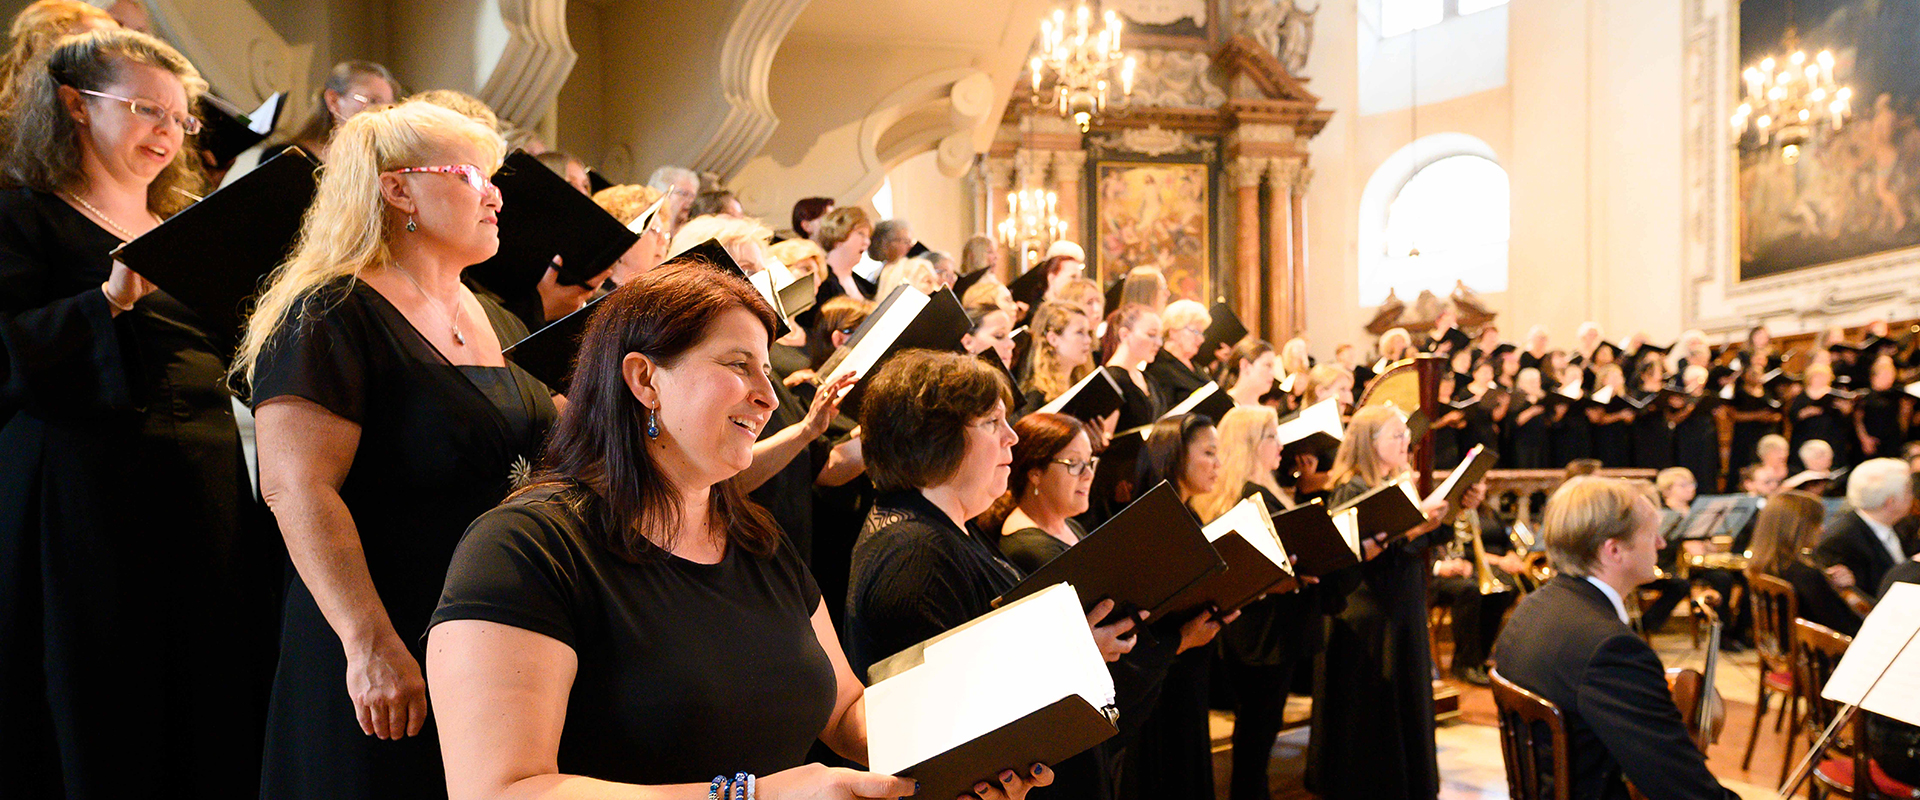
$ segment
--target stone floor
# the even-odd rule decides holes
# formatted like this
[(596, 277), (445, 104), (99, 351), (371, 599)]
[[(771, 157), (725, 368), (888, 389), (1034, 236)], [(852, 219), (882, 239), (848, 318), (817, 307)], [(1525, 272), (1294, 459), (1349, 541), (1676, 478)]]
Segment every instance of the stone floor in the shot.
[[(1722, 783), (1748, 800), (1776, 797), (1786, 734), (1773, 732), (1774, 711), (1770, 710), (1761, 727), (1750, 771), (1739, 768), (1748, 737), (1758, 683), (1757, 658), (1753, 653), (1723, 654), (1716, 682), (1727, 708), (1728, 723), (1718, 742), (1709, 749), (1709, 767)], [(1490, 691), (1461, 683), (1461, 716), (1440, 725), (1436, 732), (1443, 800), (1505, 800), (1508, 792)], [(1295, 697), (1289, 700), (1287, 717), (1291, 726), (1276, 742), (1268, 769), (1272, 796), (1278, 800), (1304, 800), (1315, 797), (1301, 786), (1308, 732), (1305, 722), (1310, 710), (1310, 699)], [(1683, 631), (1656, 635), (1653, 643), (1667, 667), (1700, 667), (1704, 658), (1703, 648), (1694, 647), (1689, 634)], [(1214, 712), (1213, 729), (1217, 796), (1225, 799), (1230, 751), (1231, 713)], [(1804, 755), (1805, 738), (1799, 742), (1795, 756)]]

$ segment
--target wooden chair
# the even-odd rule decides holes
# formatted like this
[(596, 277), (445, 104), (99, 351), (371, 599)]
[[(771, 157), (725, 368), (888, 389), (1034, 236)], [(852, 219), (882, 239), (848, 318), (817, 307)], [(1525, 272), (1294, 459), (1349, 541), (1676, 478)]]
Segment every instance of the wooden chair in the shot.
[[(1798, 720), (1801, 695), (1800, 684), (1795, 678), (1793, 643), (1793, 623), (1797, 618), (1797, 596), (1791, 584), (1777, 577), (1762, 574), (1753, 576), (1750, 582), (1753, 618), (1752, 629), (1758, 662), (1758, 689), (1749, 736), (1742, 762), (1742, 770), (1750, 768), (1762, 719), (1768, 710), (1770, 697), (1775, 694), (1782, 696), (1775, 720), (1774, 731), (1779, 732), (1787, 720)], [(1782, 758), (1780, 782), (1784, 782), (1790, 769), (1794, 736), (1790, 733), (1786, 753)]]
[(1552, 702), (1507, 680), (1495, 668), (1490, 675), (1499, 724), (1501, 744), (1512, 800), (1569, 800), (1571, 789), (1570, 762), (1563, 714)]
[[(1836, 736), (1826, 755), (1813, 770), (1813, 784), (1825, 792), (1857, 800), (1885, 800), (1920, 797), (1920, 791), (1889, 777), (1871, 757), (1869, 713), (1862, 711), (1855, 714), (1843, 732)], [(1796, 620), (1794, 642), (1795, 663), (1799, 685), (1808, 687), (1823, 686), (1852, 641), (1850, 637), (1806, 620)], [(1817, 692), (1807, 691), (1806, 698), (1805, 730), (1811, 744), (1831, 722), (1838, 711), (1838, 703), (1821, 698)], [(1871, 776), (1868, 781), (1857, 780), (1860, 775)], [(1791, 758), (1791, 740), (1788, 752)]]

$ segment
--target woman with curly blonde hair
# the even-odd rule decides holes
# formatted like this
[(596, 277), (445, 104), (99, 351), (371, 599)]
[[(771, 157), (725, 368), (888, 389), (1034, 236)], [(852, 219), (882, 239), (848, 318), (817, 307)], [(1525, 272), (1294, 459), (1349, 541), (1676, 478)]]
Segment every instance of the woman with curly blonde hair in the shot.
[(233, 371), (249, 384), (257, 418), (261, 493), (280, 526), (299, 579), (288, 585), (261, 795), (275, 798), (444, 796), (446, 789), (422, 671), (422, 638), (457, 541), (470, 522), (503, 498), (534, 454), (556, 412), (548, 388), (503, 357), (501, 346), (526, 335), (516, 317), (463, 287), (461, 272), (497, 252), (500, 195), (488, 178), (501, 164), (505, 145), (494, 131), (464, 116), (427, 103), (411, 102), (353, 117), (341, 126), (294, 252), (273, 274), (251, 319)]
[(119, 797), (150, 795), (162, 784), (186, 797), (233, 797), (257, 793), (261, 687), (271, 671), (270, 606), (278, 560), (241, 521), (251, 495), (229, 397), (221, 388), (222, 356), (197, 314), (111, 258), (114, 248), (153, 229), (187, 201), (173, 189), (196, 190), (191, 110), (205, 83), (174, 48), (143, 34), (112, 29), (65, 40), (22, 75), (0, 206), (0, 395), (0, 598), (0, 755), (10, 786), (24, 796)]

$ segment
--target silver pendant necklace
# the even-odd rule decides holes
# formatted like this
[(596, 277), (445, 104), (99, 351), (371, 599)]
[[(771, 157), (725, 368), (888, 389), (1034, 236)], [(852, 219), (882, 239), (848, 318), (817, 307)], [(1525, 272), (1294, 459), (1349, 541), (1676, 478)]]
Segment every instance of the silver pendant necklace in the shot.
[(395, 270), (400, 272), (429, 303), (442, 314), (448, 323), (454, 343), (459, 346), (465, 346), (466, 342), (460, 329), (457, 315), (428, 293), (420, 283), (412, 276), (408, 270), (396, 262), (393, 266)]

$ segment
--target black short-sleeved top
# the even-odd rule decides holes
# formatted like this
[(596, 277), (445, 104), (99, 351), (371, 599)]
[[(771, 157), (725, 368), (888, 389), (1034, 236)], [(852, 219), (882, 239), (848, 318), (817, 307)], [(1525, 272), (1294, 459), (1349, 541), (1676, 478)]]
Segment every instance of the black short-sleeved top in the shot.
[(452, 620), (486, 620), (539, 633), (568, 645), (579, 657), (558, 752), (559, 772), (635, 784), (695, 783), (741, 771), (765, 775), (800, 765), (832, 715), (837, 693), (835, 674), (810, 621), (822, 598), (808, 570), (785, 540), (769, 558), (730, 545), (719, 564), (700, 564), (659, 552), (639, 563), (623, 559), (599, 542), (594, 497), (584, 490), (541, 487), (499, 506), (476, 519), (455, 553), (432, 625)]
[[(360, 440), (339, 493), (353, 516), (373, 581), (401, 639), (412, 642), (420, 636), (442, 585), (447, 562), (461, 534), (478, 515), (500, 502), (512, 487), (514, 475), (525, 473), (556, 413), (548, 388), (509, 360), (506, 367), (461, 367), (452, 365), (393, 305), (366, 283), (343, 279), (316, 290), (295, 307), (261, 352), (253, 380), (253, 403), (283, 396), (302, 397), (361, 427)], [(510, 313), (483, 298), (489, 322), (501, 342), (514, 341), (526, 331)]]
[[(998, 547), (1000, 554), (1025, 574), (1031, 574), (1041, 566), (1067, 551), (1071, 546), (1038, 527), (1028, 527), (1000, 536)], [(1084, 528), (1075, 520), (1067, 519), (1066, 524), (1077, 540), (1084, 539), (1086, 535)]]
[(853, 548), (847, 603), (847, 646), (849, 660), (856, 674), (864, 677), (870, 665), (993, 610), (992, 601), (1018, 584), (1020, 573), (980, 537), (957, 524), (918, 490), (895, 490), (879, 495)]

